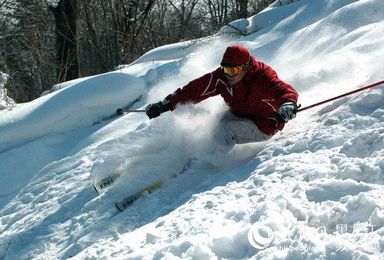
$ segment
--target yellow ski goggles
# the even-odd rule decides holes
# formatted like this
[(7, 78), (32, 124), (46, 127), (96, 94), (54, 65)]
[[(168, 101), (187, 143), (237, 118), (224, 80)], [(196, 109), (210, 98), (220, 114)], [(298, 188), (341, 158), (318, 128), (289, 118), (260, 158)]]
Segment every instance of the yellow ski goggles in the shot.
[(243, 66), (234, 66), (236, 67), (230, 66), (221, 66), (222, 69), (224, 73), (225, 74), (231, 77), (233, 77), (237, 75), (241, 72)]

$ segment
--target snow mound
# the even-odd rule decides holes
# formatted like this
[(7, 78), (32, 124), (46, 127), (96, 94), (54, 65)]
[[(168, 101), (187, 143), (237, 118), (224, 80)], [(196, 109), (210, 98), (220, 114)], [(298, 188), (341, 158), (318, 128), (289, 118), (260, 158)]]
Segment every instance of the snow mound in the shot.
[[(42, 97), (36, 101), (19, 106), (9, 113), (3, 115), (0, 119), (0, 123), (2, 126), (0, 130), (0, 137), (3, 141), (0, 145), (0, 151), (4, 151), (10, 148), (48, 134), (53, 133), (64, 133), (77, 128), (89, 127), (93, 124), (114, 113), (116, 109), (127, 105), (139, 98), (143, 91), (144, 85), (142, 81), (138, 78), (124, 73), (114, 72), (103, 75), (96, 76), (50, 94)], [(24, 125), (28, 125), (28, 129), (23, 128)]]

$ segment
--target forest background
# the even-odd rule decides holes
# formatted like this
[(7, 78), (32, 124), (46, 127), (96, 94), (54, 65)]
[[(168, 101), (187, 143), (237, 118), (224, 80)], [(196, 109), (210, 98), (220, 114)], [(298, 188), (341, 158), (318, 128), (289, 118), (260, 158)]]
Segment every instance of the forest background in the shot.
[[(257, 13), (262, 10), (273, 2), (283, 4), (282, 1), (264, 0), (100, 0), (0, 0), (0, 108), (10, 108), (16, 103), (28, 102), (38, 97), (54, 85), (65, 81), (115, 70), (120, 65), (130, 63), (151, 49), (168, 44), (188, 40), (197, 41), (202, 37), (215, 34), (223, 26), (234, 20), (248, 17)], [(232, 30), (229, 34), (248, 34), (239, 30)]]

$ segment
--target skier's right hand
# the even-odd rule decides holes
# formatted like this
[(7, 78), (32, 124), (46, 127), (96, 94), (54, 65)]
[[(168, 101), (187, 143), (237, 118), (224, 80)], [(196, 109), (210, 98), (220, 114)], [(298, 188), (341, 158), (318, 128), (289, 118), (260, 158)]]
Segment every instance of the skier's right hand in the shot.
[(157, 103), (149, 104), (146, 108), (145, 110), (146, 114), (150, 119), (158, 117), (161, 114), (172, 109), (172, 105), (171, 104), (168, 100), (164, 100)]
[(296, 117), (296, 114), (298, 109), (297, 105), (293, 102), (286, 102), (284, 103), (283, 103), (277, 112), (276, 118), (278, 122), (285, 123), (286, 123), (290, 120)]

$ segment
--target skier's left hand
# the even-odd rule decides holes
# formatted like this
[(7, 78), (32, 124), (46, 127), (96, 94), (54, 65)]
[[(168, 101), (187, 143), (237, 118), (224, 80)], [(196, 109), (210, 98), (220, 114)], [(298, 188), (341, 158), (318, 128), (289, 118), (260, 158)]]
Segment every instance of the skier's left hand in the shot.
[(286, 123), (290, 120), (296, 117), (297, 109), (297, 105), (293, 102), (286, 102), (281, 105), (277, 113), (276, 120), (277, 118), (277, 121)]
[(172, 109), (171, 103), (167, 100), (166, 99), (163, 101), (161, 101), (157, 103), (149, 104), (146, 108), (145, 110), (146, 114), (150, 119), (158, 117), (161, 114), (168, 111)]

